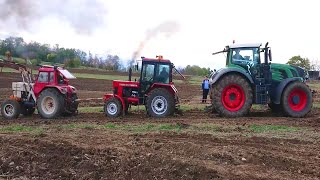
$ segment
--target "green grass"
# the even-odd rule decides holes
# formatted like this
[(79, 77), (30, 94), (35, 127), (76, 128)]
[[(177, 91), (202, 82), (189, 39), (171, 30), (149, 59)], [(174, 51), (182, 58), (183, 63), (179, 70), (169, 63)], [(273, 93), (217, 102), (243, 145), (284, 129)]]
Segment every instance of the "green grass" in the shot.
[[(79, 107), (78, 109), (79, 113), (103, 113), (104, 111), (102, 106), (97, 106), (99, 107)], [(203, 110), (205, 109), (205, 105), (203, 104), (195, 104), (191, 105), (187, 104), (181, 104), (180, 106), (180, 110), (184, 111), (193, 110)], [(145, 107), (142, 105), (138, 106), (131, 106), (131, 109), (129, 109), (129, 112), (144, 111), (145, 111)]]
[(117, 130), (131, 132), (141, 132), (160, 131), (179, 131), (183, 128), (180, 125), (176, 124), (153, 124), (149, 123), (141, 124), (122, 124), (108, 123), (103, 125), (85, 124), (77, 124), (73, 123), (71, 124), (61, 125), (57, 127), (64, 129), (104, 129)]
[(313, 104), (313, 108), (320, 108), (320, 102), (314, 102)]
[[(128, 80), (128, 76), (113, 75), (105, 74), (95, 74), (79, 73), (73, 73), (74, 76), (78, 78), (89, 78), (93, 79), (108, 80)], [(132, 77), (133, 81), (135, 78), (138, 79), (137, 77)]]
[(204, 78), (200, 76), (191, 76), (191, 78), (187, 81), (191, 84), (196, 85), (201, 85), (202, 82)]
[(35, 127), (31, 127), (20, 125), (11, 125), (9, 126), (5, 126), (0, 128), (0, 132), (33, 132), (39, 134), (37, 133), (42, 133), (44, 130), (41, 128)]
[(78, 110), (80, 113), (99, 113), (103, 112), (103, 107), (101, 106), (97, 106), (99, 107), (79, 107)]
[(293, 132), (301, 130), (301, 129), (297, 127), (293, 127), (280, 125), (256, 125), (254, 124), (249, 126), (249, 130), (250, 130), (256, 133), (273, 132)]
[(66, 129), (92, 129), (99, 128), (99, 127), (98, 125), (90, 124), (67, 124), (65, 125), (58, 126), (61, 128)]

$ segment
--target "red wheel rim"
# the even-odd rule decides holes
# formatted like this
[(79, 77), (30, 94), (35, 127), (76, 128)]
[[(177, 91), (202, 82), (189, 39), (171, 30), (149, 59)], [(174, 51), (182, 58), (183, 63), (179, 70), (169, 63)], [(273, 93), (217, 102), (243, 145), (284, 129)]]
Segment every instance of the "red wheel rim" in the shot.
[(232, 85), (229, 85), (223, 89), (221, 100), (223, 105), (227, 110), (232, 111), (237, 111), (242, 108), (244, 104), (246, 99), (245, 94), (243, 88), (238, 85), (234, 84), (230, 84)]
[(293, 89), (290, 93), (288, 99), (288, 103), (290, 107), (293, 111), (300, 111), (304, 109), (306, 107), (307, 103), (307, 93), (300, 89)]

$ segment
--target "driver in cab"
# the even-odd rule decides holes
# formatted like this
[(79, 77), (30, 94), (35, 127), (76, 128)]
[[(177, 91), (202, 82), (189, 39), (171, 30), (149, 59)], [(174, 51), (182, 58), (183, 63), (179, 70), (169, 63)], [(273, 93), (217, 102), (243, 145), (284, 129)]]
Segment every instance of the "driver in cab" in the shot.
[(167, 68), (163, 67), (159, 75), (158, 80), (159, 82), (164, 83), (168, 83), (169, 74), (167, 70)]
[(241, 60), (245, 60), (245, 58), (241, 57), (243, 56), (239, 54), (239, 50), (235, 51), (235, 54), (233, 55), (233, 59)]

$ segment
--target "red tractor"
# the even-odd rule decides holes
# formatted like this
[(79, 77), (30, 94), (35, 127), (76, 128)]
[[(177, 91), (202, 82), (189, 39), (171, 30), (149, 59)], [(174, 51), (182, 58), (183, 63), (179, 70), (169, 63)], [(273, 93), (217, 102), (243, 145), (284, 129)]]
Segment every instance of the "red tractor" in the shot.
[(39, 71), (35, 81), (33, 82), (32, 74), (30, 69), (23, 65), (15, 63), (10, 61), (0, 60), (0, 67), (9, 67), (17, 70), (21, 73), (23, 82), (13, 82), (12, 87), (13, 95), (11, 95), (9, 99), (4, 101), (1, 106), (1, 113), (4, 118), (9, 119), (18, 118), (20, 114), (27, 116), (32, 115), (36, 108), (41, 117), (46, 119), (55, 118), (61, 115), (71, 115), (77, 113), (78, 104), (77, 99), (77, 92), (75, 88), (68, 83), (68, 79), (72, 79), (76, 78), (67, 70), (56, 66), (41, 66), (38, 71)]
[[(139, 81), (125, 81), (113, 80), (113, 94), (104, 94), (104, 100), (105, 104), (104, 109), (106, 116), (111, 117), (117, 117), (123, 114), (127, 114), (129, 106), (145, 105), (147, 114), (153, 117), (164, 117), (172, 115), (177, 109), (178, 101), (177, 91), (172, 80), (172, 70), (174, 69), (174, 65), (168, 60), (163, 59), (162, 56), (157, 56), (157, 59), (150, 58), (146, 58), (142, 57), (142, 66)], [(129, 72), (129, 80), (131, 80), (131, 75)], [(138, 64), (137, 67), (138, 70)]]

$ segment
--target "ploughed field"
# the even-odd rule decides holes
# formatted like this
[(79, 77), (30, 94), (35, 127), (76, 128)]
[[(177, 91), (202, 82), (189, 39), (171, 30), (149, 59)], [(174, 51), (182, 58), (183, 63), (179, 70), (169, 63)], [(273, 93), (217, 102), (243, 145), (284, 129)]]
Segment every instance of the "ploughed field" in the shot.
[[(43, 120), (36, 114), (30, 117), (10, 121), (0, 118), (0, 179), (24, 178), (29, 179), (162, 179), (320, 179), (320, 115), (318, 93), (314, 93), (314, 107), (311, 113), (305, 118), (291, 118), (272, 113), (266, 106), (253, 106), (250, 116), (233, 119), (222, 118), (204, 111), (205, 104), (198, 104), (201, 95), (200, 82), (196, 83), (189, 79), (185, 80), (179, 79), (176, 85), (182, 100), (183, 113), (175, 116), (163, 119), (156, 119), (147, 117), (143, 107), (133, 108), (129, 115), (115, 119), (110, 119), (104, 116), (101, 102), (88, 102), (81, 104), (78, 115), (73, 117), (64, 117), (53, 120)], [(69, 83), (78, 89), (80, 98), (102, 97), (104, 93), (112, 91), (112, 81), (105, 79), (79, 78)], [(11, 81), (21, 81), (18, 73), (0, 73), (0, 101), (10, 95)], [(314, 90), (320, 90), (319, 82), (310, 82), (310, 87)], [(74, 73), (93, 73), (87, 70), (78, 70)], [(113, 74), (117, 76), (127, 74)]]

